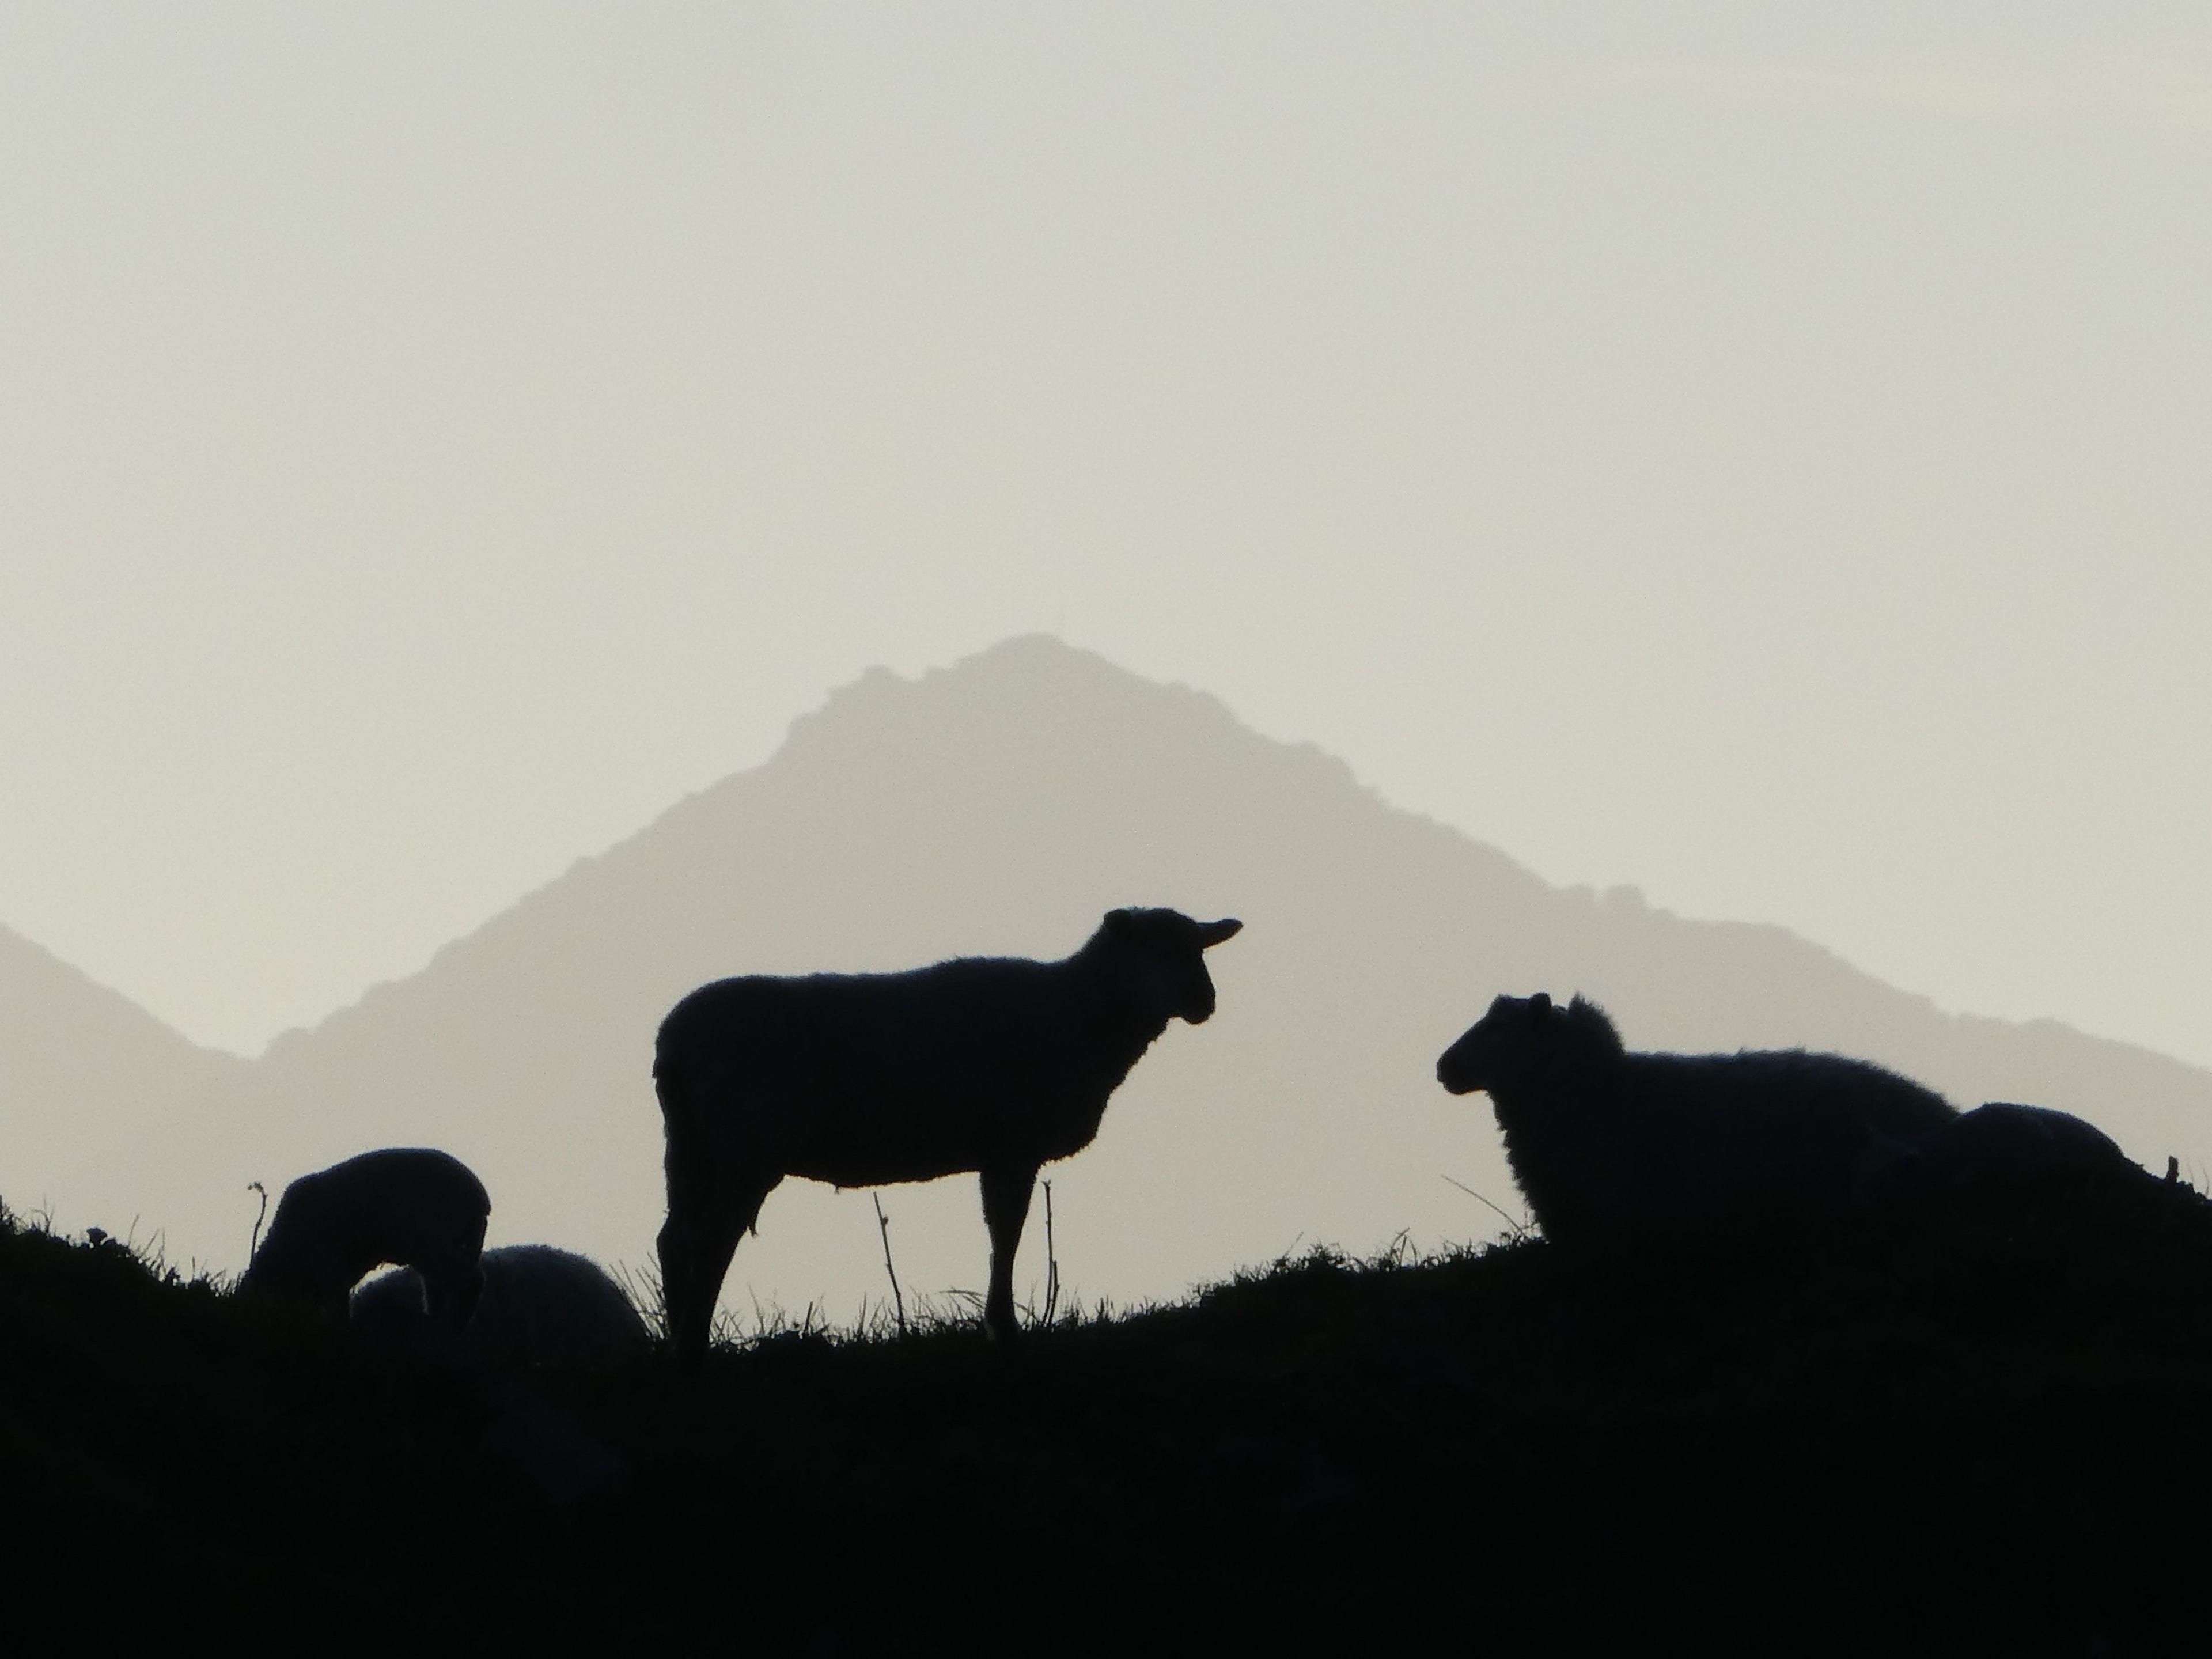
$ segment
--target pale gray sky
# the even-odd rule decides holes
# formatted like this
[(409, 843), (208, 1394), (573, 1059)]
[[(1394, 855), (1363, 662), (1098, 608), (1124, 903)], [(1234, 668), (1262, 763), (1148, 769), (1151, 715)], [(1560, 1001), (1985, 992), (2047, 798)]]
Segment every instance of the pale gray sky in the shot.
[(767, 756), (791, 719), (873, 663), (911, 672), (1035, 629), (1216, 692), (1263, 732), (1322, 743), (1390, 799), (1456, 823), (1558, 880), (1633, 884), (1686, 914), (1781, 921), (1949, 1007), (2069, 1021), (2212, 1063), (2212, 36), (2176, 8), (1876, 7), (1808, 20), (1766, 6), (309, 6), (16, 4), (0, 28), (0, 917), (204, 1041), (246, 1051), (355, 997), (694, 788)]

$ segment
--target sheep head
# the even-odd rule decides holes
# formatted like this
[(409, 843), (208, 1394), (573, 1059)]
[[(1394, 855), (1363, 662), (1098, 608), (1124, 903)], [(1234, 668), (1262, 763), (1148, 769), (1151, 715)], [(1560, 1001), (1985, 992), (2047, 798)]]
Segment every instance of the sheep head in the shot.
[(1625, 1052), (1617, 1030), (1601, 1008), (1578, 994), (1563, 1009), (1541, 992), (1525, 999), (1499, 995), (1484, 1017), (1438, 1058), (1438, 1081), (1454, 1095), (1487, 1091), (1495, 1097), (1500, 1086), (1526, 1085), (1540, 1078), (1557, 1079), (1564, 1074), (1601, 1073), (1620, 1061)]
[(351, 1282), (344, 1269), (298, 1228), (283, 1226), (285, 1218), (280, 1207), (277, 1224), (272, 1225), (240, 1280), (240, 1290), (249, 1294), (267, 1296), (340, 1311)]
[(1458, 1095), (1489, 1090), (1523, 1072), (1565, 1017), (1545, 992), (1526, 998), (1498, 995), (1483, 1018), (1443, 1053), (1437, 1064), (1437, 1079), (1448, 1091)]
[(1122, 908), (1108, 913), (1094, 940), (1133, 968), (1142, 1001), (1162, 1018), (1180, 1018), (1193, 1024), (1203, 1023), (1214, 1012), (1217, 994), (1203, 959), (1202, 951), (1234, 936), (1243, 927), (1237, 919), (1198, 921), (1170, 908)]

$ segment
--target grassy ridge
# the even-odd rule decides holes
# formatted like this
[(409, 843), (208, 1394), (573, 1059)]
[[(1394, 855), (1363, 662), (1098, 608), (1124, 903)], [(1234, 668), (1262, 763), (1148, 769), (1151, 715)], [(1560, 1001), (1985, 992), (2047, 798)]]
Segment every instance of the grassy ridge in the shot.
[(0, 1451), (20, 1583), (54, 1586), (89, 1568), (128, 1589), (84, 1610), (93, 1623), (210, 1624), (316, 1649), (878, 1652), (957, 1644), (969, 1650), (1112, 1652), (1139, 1638), (1188, 1649), (1264, 1640), (1279, 1650), (1553, 1649), (1572, 1634), (1604, 1634), (1638, 1650), (2151, 1652), (2191, 1624), (2212, 1478), (2212, 1208), (2186, 1187), (2147, 1181), (2051, 1200), (1869, 1220), (1843, 1238), (1578, 1261), (1533, 1241), (1425, 1262), (1356, 1264), (1319, 1252), (1163, 1310), (1039, 1332), (1006, 1352), (961, 1329), (870, 1342), (788, 1335), (717, 1354), (702, 1379), (651, 1366), (602, 1376), (473, 1377), (377, 1358), (349, 1339), (155, 1273), (117, 1246), (0, 1234)]

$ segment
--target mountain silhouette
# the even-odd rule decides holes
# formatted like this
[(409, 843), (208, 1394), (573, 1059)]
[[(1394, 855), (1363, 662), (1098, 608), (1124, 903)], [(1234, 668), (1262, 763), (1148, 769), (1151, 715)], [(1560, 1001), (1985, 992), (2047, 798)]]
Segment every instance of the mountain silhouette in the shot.
[[(1490, 1236), (1500, 1221), (1462, 1186), (1519, 1214), (1486, 1100), (1449, 1098), (1433, 1080), (1435, 1057), (1499, 991), (1583, 992), (1607, 1006), (1632, 1048), (1816, 1047), (1885, 1062), (1967, 1104), (2008, 1097), (2081, 1112), (2154, 1167), (2212, 1157), (2212, 1073), (2044, 1020), (2024, 1024), (1948, 1014), (1778, 927), (1690, 921), (1649, 906), (1632, 890), (1561, 889), (1445, 825), (1388, 805), (1320, 749), (1262, 738), (1200, 690), (1149, 682), (1051, 638), (1024, 636), (913, 680), (874, 670), (799, 720), (771, 760), (703, 790), (310, 1031), (294, 1032), (129, 1139), (103, 1190), (165, 1226), (170, 1255), (240, 1266), (255, 1203), (246, 1193), (375, 1145), (436, 1145), (468, 1161), (491, 1190), (493, 1242), (547, 1242), (644, 1265), (661, 1216), (660, 1127), (650, 1076), (655, 1026), (684, 992), (729, 974), (895, 969), (963, 953), (1060, 957), (1079, 946), (1109, 908), (1147, 904), (1244, 919), (1246, 931), (1209, 957), (1220, 1008), (1204, 1028), (1172, 1026), (1115, 1097), (1095, 1146), (1045, 1174), (1054, 1183), (1054, 1244), (1065, 1284), (1085, 1297), (1158, 1298), (1316, 1240), (1370, 1251), (1408, 1231), (1418, 1244)], [(889, 1290), (870, 1200), (792, 1181), (773, 1195), (732, 1267), (725, 1306), (816, 1307), (838, 1319)], [(909, 1292), (981, 1288), (988, 1250), (971, 1181), (884, 1190), (899, 1274)], [(1040, 1206), (1025, 1236), (1017, 1288), (1042, 1281), (1047, 1239)]]

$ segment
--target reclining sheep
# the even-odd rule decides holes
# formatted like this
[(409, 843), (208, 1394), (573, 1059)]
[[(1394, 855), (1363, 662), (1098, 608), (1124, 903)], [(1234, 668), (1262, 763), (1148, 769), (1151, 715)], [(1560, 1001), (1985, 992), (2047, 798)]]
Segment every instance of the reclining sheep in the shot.
[(293, 1181), (284, 1190), (267, 1232), (240, 1283), (245, 1292), (288, 1297), (343, 1317), (351, 1288), (379, 1265), (400, 1264), (417, 1270), (425, 1286), (429, 1317), (444, 1328), (458, 1330), (470, 1321), (483, 1284), (478, 1261), (490, 1206), (484, 1187), (467, 1167), (445, 1152), (425, 1149), (388, 1149), (365, 1153)]
[(1112, 911), (1083, 948), (1061, 961), (966, 957), (897, 974), (732, 978), (706, 986), (679, 1002), (659, 1030), (654, 1076), (665, 1125), (668, 1215), (658, 1241), (671, 1342), (678, 1362), (693, 1367), (704, 1359), (714, 1306), (734, 1249), (769, 1192), (787, 1175), (857, 1188), (978, 1172), (992, 1256), (984, 1323), (994, 1336), (1013, 1335), (1012, 1266), (1038, 1168), (1085, 1147), (1096, 1135), (1109, 1096), (1173, 1018), (1201, 1024), (1214, 1012), (1216, 994), (1201, 953), (1239, 931), (1236, 920), (1199, 922), (1168, 908)]
[(390, 1348), (420, 1352), (465, 1365), (515, 1367), (541, 1365), (567, 1370), (611, 1370), (641, 1358), (650, 1349), (651, 1336), (627, 1294), (603, 1269), (586, 1257), (542, 1244), (501, 1246), (482, 1253), (483, 1290), (473, 1319), (457, 1334), (441, 1331), (429, 1318), (424, 1279), (414, 1267), (397, 1268), (361, 1285), (351, 1295), (351, 1324), (364, 1338)]
[(1437, 1079), (1451, 1093), (1489, 1092), (1515, 1178), (1546, 1235), (1566, 1245), (1622, 1239), (1649, 1231), (1723, 1227), (1747, 1220), (1779, 1227), (1839, 1217), (1852, 1201), (1856, 1175), (1878, 1149), (1940, 1132), (1958, 1120), (1954, 1109), (1935, 1092), (1868, 1062), (1799, 1050), (1702, 1055), (1627, 1053), (1607, 1015), (1581, 997), (1562, 1009), (1542, 993), (1527, 1000), (1504, 996), (1438, 1060)]
[(1985, 1103), (1912, 1142), (1885, 1145), (1875, 1149), (1857, 1177), (1856, 1195), (1863, 1204), (1885, 1205), (1966, 1194), (2022, 1195), (2149, 1176), (2105, 1133), (2079, 1116), (2051, 1109), (2002, 1102)]

